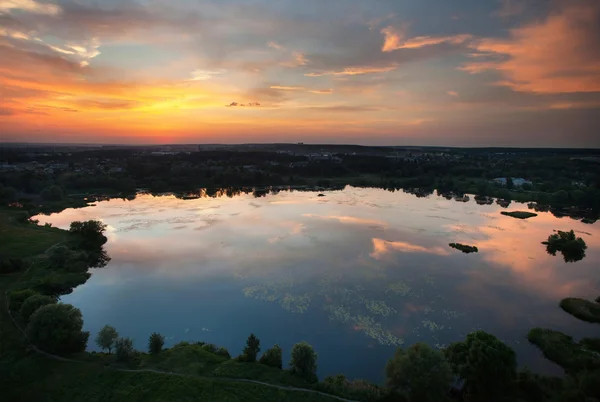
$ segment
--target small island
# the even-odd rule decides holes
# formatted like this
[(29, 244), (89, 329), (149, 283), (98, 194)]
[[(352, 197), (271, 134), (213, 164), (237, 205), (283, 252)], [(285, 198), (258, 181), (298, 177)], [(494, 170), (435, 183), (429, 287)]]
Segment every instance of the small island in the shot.
[(577, 238), (573, 230), (566, 232), (558, 230), (557, 233), (550, 235), (546, 241), (541, 243), (546, 245), (546, 250), (548, 254), (555, 256), (557, 252), (561, 252), (565, 262), (574, 262), (582, 260), (585, 256), (585, 251), (587, 248), (585, 241), (580, 237)]
[(508, 216), (519, 219), (527, 219), (532, 217), (536, 217), (537, 215), (538, 214), (526, 211), (512, 211), (510, 212), (502, 211), (501, 214), (507, 216)]
[(593, 301), (577, 298), (566, 298), (560, 301), (560, 307), (566, 312), (579, 319), (592, 323), (600, 323), (600, 297)]
[(478, 248), (475, 246), (471, 246), (458, 243), (450, 243), (449, 245), (450, 247), (461, 251), (468, 254), (469, 253), (478, 252)]

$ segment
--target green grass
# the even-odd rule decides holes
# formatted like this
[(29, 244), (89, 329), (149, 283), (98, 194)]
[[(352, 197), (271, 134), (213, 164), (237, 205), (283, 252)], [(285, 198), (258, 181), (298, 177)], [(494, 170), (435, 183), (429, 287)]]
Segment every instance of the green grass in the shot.
[(43, 253), (50, 247), (55, 244), (67, 241), (69, 237), (68, 232), (57, 228), (45, 227), (30, 223), (18, 223), (14, 218), (14, 212), (4, 209), (0, 209), (0, 236), (3, 240), (0, 243), (0, 256), (4, 258), (25, 258), (34, 256)]
[(560, 307), (566, 312), (574, 316), (579, 319), (592, 323), (600, 323), (600, 303), (577, 298), (566, 298), (560, 301)]
[(536, 213), (532, 213), (527, 211), (512, 211), (510, 212), (502, 211), (501, 214), (507, 216), (508, 216), (519, 219), (527, 219), (532, 217), (536, 217), (537, 215)]
[(9, 368), (5, 366), (0, 381), (4, 401), (122, 401), (126, 402), (141, 401), (290, 401), (322, 402), (336, 399), (308, 393), (280, 390), (257, 384), (234, 382), (223, 380), (172, 376), (156, 373), (137, 373), (119, 372), (93, 364), (50, 361), (36, 356), (28, 356)]

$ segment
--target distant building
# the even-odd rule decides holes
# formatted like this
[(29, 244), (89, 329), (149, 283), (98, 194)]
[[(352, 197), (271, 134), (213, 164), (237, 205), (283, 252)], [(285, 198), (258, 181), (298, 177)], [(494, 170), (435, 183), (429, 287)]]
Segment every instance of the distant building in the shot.
[[(525, 184), (530, 184), (531, 186), (532, 182), (523, 178), (511, 178), (514, 186), (517, 187), (521, 187)], [(499, 178), (497, 178), (493, 179), (494, 182), (503, 186), (507, 186), (507, 178), (503, 177)]]

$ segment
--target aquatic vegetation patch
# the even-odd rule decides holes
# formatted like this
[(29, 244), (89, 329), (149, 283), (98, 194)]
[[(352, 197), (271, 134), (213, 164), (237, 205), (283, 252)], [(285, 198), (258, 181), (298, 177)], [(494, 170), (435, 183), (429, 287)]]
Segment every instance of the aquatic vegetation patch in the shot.
[(598, 298), (596, 302), (578, 298), (566, 298), (560, 301), (560, 306), (563, 310), (579, 319), (592, 323), (600, 323), (600, 303)]
[(389, 316), (397, 313), (397, 310), (387, 305), (384, 301), (366, 300), (365, 303), (366, 308), (372, 313), (381, 316), (385, 318), (389, 317)]
[(405, 296), (409, 295), (411, 292), (411, 287), (404, 282), (400, 281), (389, 285), (385, 293), (392, 292), (398, 295)]
[(349, 310), (343, 306), (337, 305), (329, 305), (325, 307), (325, 310), (329, 312), (329, 319), (333, 321), (339, 321), (343, 323), (347, 323), (353, 321), (354, 317), (351, 315)]
[(445, 327), (443, 325), (439, 325), (436, 323), (430, 320), (424, 320), (421, 322), (423, 326), (431, 331), (436, 331), (443, 330)]
[(452, 248), (462, 251), (462, 252), (467, 254), (469, 253), (478, 252), (478, 248), (475, 246), (471, 246), (458, 243), (451, 243), (448, 245)]
[(304, 313), (308, 308), (312, 299), (309, 294), (297, 295), (293, 295), (288, 293), (283, 296), (280, 302), (281, 307), (293, 313)]
[(582, 260), (585, 256), (585, 251), (587, 248), (585, 241), (580, 237), (576, 237), (575, 232), (572, 230), (568, 232), (560, 231), (560, 230), (548, 237), (547, 241), (541, 243), (546, 245), (546, 250), (548, 254), (555, 256), (557, 252), (561, 252), (565, 262), (574, 262)]
[(502, 211), (501, 214), (507, 216), (508, 216), (519, 219), (527, 219), (529, 218), (539, 216), (535, 213), (534, 213), (526, 211), (513, 211), (509, 212), (505, 211)]

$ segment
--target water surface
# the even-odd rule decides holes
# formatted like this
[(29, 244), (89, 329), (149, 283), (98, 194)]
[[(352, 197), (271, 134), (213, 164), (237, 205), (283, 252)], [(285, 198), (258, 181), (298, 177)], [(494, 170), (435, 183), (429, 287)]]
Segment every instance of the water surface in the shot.
[[(183, 200), (170, 196), (141, 195), (132, 201), (113, 199), (88, 207), (40, 217), (40, 221), (67, 229), (71, 221), (98, 219), (108, 224), (106, 248), (112, 260), (107, 267), (94, 270), (90, 280), (62, 299), (82, 309), (86, 328), (94, 334), (107, 323), (116, 327), (121, 335), (132, 337), (137, 348), (145, 349), (150, 332), (165, 334), (168, 346), (183, 340), (199, 340), (227, 347), (234, 356), (240, 353), (246, 338), (252, 331), (260, 337), (262, 351), (276, 343), (283, 347), (286, 361), (292, 344), (304, 339), (313, 345), (318, 353), (319, 376), (337, 373), (381, 382), (385, 364), (397, 346), (423, 341), (439, 347), (464, 338), (466, 334), (479, 328), (494, 334), (518, 351), (519, 363), (544, 373), (561, 373), (525, 340), (528, 329), (538, 326), (561, 330), (576, 337), (596, 335), (593, 326), (576, 320), (558, 308), (559, 299), (569, 296), (594, 298), (600, 295), (600, 231), (597, 225), (589, 225), (567, 218), (559, 219), (546, 212), (526, 221), (500, 215), (501, 206), (451, 201), (435, 196), (420, 198), (401, 192), (347, 187), (344, 191), (325, 192), (324, 198), (313, 192), (280, 192), (255, 199), (252, 194)], [(585, 260), (567, 265), (560, 256), (550, 257), (541, 243), (554, 230), (576, 230), (589, 246)], [(452, 241), (478, 246), (479, 253), (466, 255), (447, 246)], [(526, 205), (514, 203), (507, 210), (527, 209)], [(97, 350), (92, 340), (87, 347)]]

